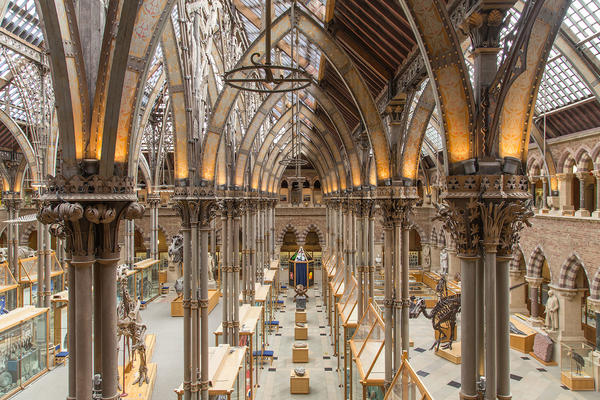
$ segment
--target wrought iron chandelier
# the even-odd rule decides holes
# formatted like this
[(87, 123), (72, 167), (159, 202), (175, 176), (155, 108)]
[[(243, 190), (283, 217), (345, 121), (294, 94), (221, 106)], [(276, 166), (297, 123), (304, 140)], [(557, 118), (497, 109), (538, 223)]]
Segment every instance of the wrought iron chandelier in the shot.
[[(294, 65), (293, 48), (292, 46), (291, 62), (289, 66), (272, 64), (271, 55), (272, 48), (271, 41), (272, 13), (272, 0), (267, 0), (265, 12), (265, 63), (260, 62), (261, 55), (257, 52), (252, 54), (250, 58), (252, 65), (248, 65), (236, 68), (224, 73), (224, 79), (225, 83), (234, 88), (241, 90), (262, 93), (280, 93), (297, 91), (308, 87), (312, 82), (311, 76), (304, 70)], [(291, 9), (291, 20), (293, 24), (291, 32), (297, 31), (296, 26), (294, 11), (296, 7), (296, 1), (294, 0)]]

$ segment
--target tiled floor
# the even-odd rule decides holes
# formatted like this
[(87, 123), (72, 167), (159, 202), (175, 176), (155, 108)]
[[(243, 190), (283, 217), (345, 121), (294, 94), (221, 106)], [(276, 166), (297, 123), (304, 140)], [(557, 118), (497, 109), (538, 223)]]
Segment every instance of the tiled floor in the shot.
[[(309, 290), (310, 300), (308, 304), (309, 349), (310, 362), (302, 365), (311, 371), (310, 395), (290, 395), (289, 390), (289, 375), (292, 368), (301, 365), (292, 363), (292, 352), (295, 306), (292, 300), (293, 291), (289, 291), (289, 296), (283, 298), (286, 308), (275, 316), (281, 323), (280, 333), (269, 336), (269, 349), (274, 350), (276, 358), (271, 367), (267, 362), (260, 374), (256, 400), (283, 399), (300, 399), (341, 400), (343, 395), (336, 369), (336, 358), (332, 356), (333, 351), (320, 296), (320, 281), (317, 286)], [(170, 297), (156, 299), (141, 315), (148, 327), (148, 331), (157, 334), (157, 343), (152, 361), (158, 363), (158, 373), (153, 395), (154, 400), (176, 399), (173, 389), (180, 384), (182, 376), (182, 357), (181, 318), (170, 318)], [(430, 321), (422, 317), (410, 322), (411, 338), (415, 343), (410, 353), (412, 366), (436, 400), (457, 399), (460, 386), (460, 367), (440, 358), (428, 350), (433, 342), (433, 335)], [(560, 385), (560, 373), (558, 367), (545, 367), (532, 358), (511, 349), (511, 388), (514, 400), (581, 399), (600, 399), (598, 392), (571, 392)], [(42, 377), (13, 398), (20, 400), (38, 399), (53, 400), (62, 400), (66, 397), (67, 381), (67, 367), (61, 366)], [(210, 333), (216, 329), (221, 317), (220, 303), (210, 314)], [(214, 343), (212, 333), (209, 344)]]
[[(336, 359), (332, 356), (332, 347), (330, 343), (329, 331), (326, 325), (324, 312), (320, 312), (322, 303), (320, 297), (315, 297), (320, 294), (320, 286), (309, 289), (309, 300), (307, 304), (307, 316), (309, 355), (309, 363), (292, 363), (292, 346), (294, 342), (295, 310), (295, 305), (293, 301), (293, 291), (289, 290), (289, 295), (283, 299), (285, 303), (285, 312), (276, 313), (282, 327), (279, 331), (280, 336), (271, 336), (269, 349), (274, 350), (277, 357), (270, 369), (267, 363), (261, 373), (259, 379), (260, 387), (257, 392), (257, 399), (314, 399), (341, 400), (344, 392), (338, 387), (339, 383), (335, 370), (336, 366)], [(305, 367), (310, 372), (310, 395), (290, 395), (290, 370), (300, 366)]]

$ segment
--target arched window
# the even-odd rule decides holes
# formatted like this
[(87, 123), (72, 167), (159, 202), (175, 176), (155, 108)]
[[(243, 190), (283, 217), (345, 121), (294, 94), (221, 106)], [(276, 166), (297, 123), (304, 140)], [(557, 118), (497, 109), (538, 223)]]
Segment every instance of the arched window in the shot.
[(283, 182), (282, 180), (281, 187), (282, 188), (288, 188), (288, 183), (285, 179)]
[(304, 181), (303, 184), (303, 188), (309, 188), (310, 186), (308, 181)]
[(321, 189), (321, 185), (319, 180), (316, 180), (313, 186), (314, 186), (314, 189)]

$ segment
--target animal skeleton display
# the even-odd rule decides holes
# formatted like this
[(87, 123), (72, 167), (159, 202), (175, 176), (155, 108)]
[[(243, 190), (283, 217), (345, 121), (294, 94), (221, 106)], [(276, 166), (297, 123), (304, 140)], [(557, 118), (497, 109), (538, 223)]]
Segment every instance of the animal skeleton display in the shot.
[(133, 384), (137, 384), (141, 386), (145, 383), (149, 383), (148, 371), (147, 364), (145, 339), (146, 325), (142, 324), (139, 316), (140, 302), (133, 299), (129, 293), (125, 276), (120, 276), (119, 283), (121, 294), (121, 302), (118, 307), (118, 321), (117, 325), (118, 341), (125, 336), (125, 347), (123, 350), (129, 357), (132, 363), (136, 359), (136, 355), (140, 357), (138, 375)]
[(180, 234), (173, 236), (172, 241), (169, 247), (168, 252), (169, 257), (174, 264), (179, 264), (183, 262), (183, 235)]
[[(421, 298), (416, 299), (410, 307), (409, 318), (417, 318), (422, 313), (427, 318), (431, 320), (433, 328), (437, 333), (437, 338), (429, 350), (434, 349), (439, 350), (441, 344), (445, 339), (448, 342), (441, 347), (444, 349), (452, 349), (452, 344), (455, 339), (454, 334), (456, 323), (456, 315), (460, 312), (461, 302), (461, 295), (448, 295), (446, 279), (442, 275), (436, 287), (436, 291), (439, 300), (429, 313), (427, 310), (425, 300)], [(449, 326), (450, 336), (444, 330)]]
[(577, 353), (572, 349), (568, 349), (567, 354), (575, 362), (576, 372), (577, 375), (582, 375), (582, 370), (585, 365), (585, 360), (583, 356)]

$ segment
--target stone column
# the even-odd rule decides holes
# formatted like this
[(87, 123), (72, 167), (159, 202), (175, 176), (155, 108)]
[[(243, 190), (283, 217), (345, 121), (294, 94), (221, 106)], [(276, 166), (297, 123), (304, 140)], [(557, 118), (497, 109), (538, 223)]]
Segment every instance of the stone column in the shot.
[(410, 347), (409, 344), (410, 340), (409, 333), (409, 309), (410, 305), (409, 292), (409, 236), (411, 225), (408, 220), (408, 215), (405, 215), (402, 225), (402, 248), (401, 246), (402, 262), (401, 281), (402, 285), (401, 289), (402, 321), (401, 329), (402, 343), (402, 352), (408, 355)]
[[(592, 172), (594, 177), (596, 181), (596, 190), (595, 194), (596, 200), (596, 210), (592, 213), (592, 217), (599, 218), (600, 218), (600, 170), (595, 170), (593, 171)], [(600, 331), (600, 329), (597, 330)]]
[(592, 177), (589, 171), (583, 171), (576, 174), (579, 181), (579, 207), (575, 214), (576, 216), (583, 217), (589, 217), (590, 213), (587, 207), (585, 200), (585, 190), (586, 184), (592, 180)]
[(346, 285), (349, 280), (350, 276), (352, 272), (351, 246), (352, 228), (352, 216), (350, 204), (348, 199), (344, 199), (342, 203), (343, 222), (343, 228), (342, 232), (343, 236), (343, 241), (345, 268), (344, 281)]
[(102, 351), (101, 362), (102, 387), (103, 399), (116, 400), (120, 398), (118, 391), (118, 375), (117, 310), (117, 266), (120, 258), (118, 253), (108, 253), (100, 253), (96, 262), (95, 268), (100, 269), (99, 275), (101, 282), (101, 292), (96, 292), (96, 296), (101, 296), (100, 309), (101, 321), (101, 347)]
[(223, 332), (222, 336), (223, 344), (229, 343), (229, 277), (228, 273), (229, 259), (229, 247), (230, 243), (229, 238), (229, 233), (227, 221), (227, 209), (224, 202), (220, 201), (219, 204), (221, 215), (221, 286), (223, 303), (222, 304), (222, 328)]
[(540, 287), (543, 281), (543, 277), (532, 277), (526, 276), (525, 279), (527, 281), (529, 288), (530, 304), (531, 310), (530, 319), (533, 326), (539, 326), (543, 323), (539, 317), (539, 293)]
[(572, 200), (573, 182), (572, 183), (573, 173), (561, 173), (556, 175), (559, 185), (559, 193), (560, 211), (561, 215), (574, 215), (574, 208)]
[(191, 299), (190, 303), (191, 313), (191, 328), (192, 345), (191, 350), (192, 354), (191, 365), (192, 376), (191, 387), (191, 394), (192, 400), (196, 400), (199, 398), (200, 382), (198, 381), (200, 344), (199, 335), (199, 311), (198, 296), (199, 272), (198, 268), (199, 264), (198, 253), (198, 204), (194, 202), (191, 209), (193, 212), (190, 225), (191, 245)]
[(472, 343), (473, 345), (465, 347), (461, 355), (461, 398), (466, 399), (477, 399), (477, 382), (479, 378), (477, 351), (474, 351), (477, 340), (477, 330), (476, 317), (478, 305), (476, 297), (476, 283), (477, 263), (478, 257), (468, 253), (460, 255), (462, 276), (461, 283), (461, 343)]
[(247, 224), (246, 200), (242, 200), (240, 209), (241, 221), (241, 235), (242, 239), (240, 251), (241, 251), (241, 269), (242, 275), (241, 279), (242, 285), (241, 290), (243, 303), (246, 304), (248, 303), (247, 295), (248, 283), (248, 275), (247, 271), (248, 263), (248, 254), (247, 245), (248, 241), (247, 236), (248, 233)]
[[(240, 219), (240, 213), (239, 213), (241, 205), (238, 200), (235, 200), (232, 208), (233, 214), (233, 252), (234, 256), (233, 269), (233, 296), (232, 301), (234, 306), (233, 309), (233, 342), (235, 346), (239, 346), (239, 330), (240, 326), (239, 305), (239, 295), (240, 290), (239, 286), (240, 278), (240, 268), (239, 245)], [(263, 307), (267, 307), (266, 303)]]
[(200, 300), (199, 300), (201, 316), (200, 333), (201, 340), (200, 345), (200, 353), (201, 357), (200, 366), (200, 387), (202, 400), (208, 400), (209, 378), (208, 380), (209, 360), (209, 338), (208, 285), (209, 268), (208, 253), (208, 238), (211, 227), (211, 220), (215, 217), (216, 203), (213, 199), (205, 199), (200, 202), (199, 212), (200, 250)]
[(461, 266), (460, 261), (457, 255), (457, 250), (454, 243), (453, 247), (447, 249), (448, 257), (448, 280), (454, 280), (457, 274), (461, 272), (460, 267)]
[(255, 284), (257, 276), (256, 265), (256, 223), (257, 215), (256, 204), (256, 200), (251, 199), (248, 204), (250, 214), (249, 217), (249, 236), (250, 270), (250, 275), (248, 299), (251, 304), (255, 303), (254, 302), (255, 290)]
[(369, 289), (368, 294), (371, 299), (374, 297), (374, 283), (375, 261), (374, 239), (375, 235), (375, 216), (374, 203), (371, 201), (369, 208), (369, 220), (368, 243), (368, 261), (369, 273), (368, 271), (369, 279)]
[[(358, 246), (354, 249), (352, 257), (357, 258), (355, 267), (356, 271), (358, 297), (357, 300), (357, 321), (361, 319), (365, 309), (364, 268), (364, 260), (362, 256), (362, 249), (364, 229), (361, 200), (354, 200), (354, 206), (357, 212), (353, 213), (355, 221), (355, 229), (352, 229), (352, 237), (356, 236)], [(346, 290), (349, 290), (350, 286), (350, 280), (349, 278), (344, 282)], [(350, 273), (345, 276), (349, 277)], [(354, 246), (354, 239), (352, 243)]]
[(440, 268), (440, 249), (438, 246), (437, 242), (432, 242), (430, 245), (430, 251), (431, 265), (430, 270), (433, 271), (438, 271)]
[(158, 259), (158, 207), (160, 203), (160, 195), (157, 193), (149, 193), (147, 200), (150, 210), (150, 258), (154, 259)]
[[(116, 265), (119, 259), (118, 250), (118, 229), (121, 218), (129, 219), (142, 217), (144, 208), (135, 202), (136, 195), (128, 177), (111, 176), (109, 181), (94, 175), (93, 177), (75, 176), (70, 179), (49, 177), (45, 193), (41, 197), (41, 201), (45, 204), (38, 213), (38, 219), (42, 224), (51, 225), (53, 234), (67, 239), (69, 266), (69, 301), (68, 317), (70, 330), (69, 341), (69, 399), (91, 400), (92, 390), (92, 355), (94, 351), (94, 344), (102, 348), (102, 363), (99, 367), (104, 377), (102, 387), (103, 399), (114, 400), (118, 399), (117, 388), (116, 299)], [(99, 276), (100, 285), (94, 295), (92, 289), (92, 267), (97, 258), (101, 264)], [(98, 332), (100, 336), (92, 340), (92, 315), (100, 328)], [(93, 296), (102, 299), (99, 313), (93, 314)], [(103, 187), (112, 187), (118, 195), (107, 193)], [(81, 195), (83, 186), (88, 189)], [(70, 202), (65, 202), (63, 198), (69, 198)]]
[(511, 399), (510, 382), (510, 335), (509, 337), (510, 313), (509, 305), (510, 299), (509, 268), (510, 257), (507, 254), (497, 257), (496, 280), (496, 326), (497, 330), (496, 335), (496, 352), (497, 360), (496, 364), (497, 376), (497, 396), (499, 400)]
[(184, 400), (190, 400), (192, 397), (192, 343), (192, 324), (191, 320), (192, 312), (191, 308), (192, 292), (191, 286), (192, 284), (192, 267), (191, 230), (189, 214), (189, 210), (186, 203), (182, 206), (186, 207), (186, 216), (182, 218), (183, 252), (183, 295), (182, 302), (184, 314), (183, 327), (184, 331), (183, 336), (184, 344), (183, 342), (184, 354), (183, 358), (184, 364)]
[(548, 194), (548, 179), (546, 176), (542, 176), (541, 178), (543, 186), (543, 188), (541, 210), (542, 213), (547, 213), (549, 212), (547, 200)]
[(390, 215), (384, 215), (384, 267), (384, 314), (386, 323), (385, 328), (385, 387), (389, 388), (393, 378), (393, 351), (394, 347), (393, 338), (393, 283), (392, 279), (393, 273), (393, 256), (392, 251), (394, 244), (394, 226)]
[[(410, 216), (414, 205), (418, 198), (416, 186), (391, 186), (393, 187), (377, 188), (376, 198), (384, 217), (384, 226), (386, 234), (385, 256), (386, 264), (385, 281), (388, 288), (388, 295), (391, 295), (392, 286), (391, 280), (395, 288), (395, 295), (393, 299), (394, 317), (389, 319), (386, 316), (386, 328), (393, 320), (393, 371), (397, 371), (402, 361), (402, 350), (409, 347), (408, 326), (408, 308), (402, 306), (407, 304), (408, 283), (408, 253), (403, 257), (404, 247), (408, 252), (408, 230), (410, 226)], [(393, 273), (388, 265), (393, 261)], [(402, 267), (403, 261), (407, 267), (405, 271)], [(387, 304), (391, 308), (390, 298)], [(389, 348), (385, 351), (392, 352)], [(391, 311), (386, 308), (387, 313)], [(407, 296), (405, 301), (404, 295)], [(393, 231), (393, 239), (391, 234)]]
[(45, 271), (45, 260), (46, 262), (45, 254), (46, 244), (45, 246), (46, 236), (44, 232), (43, 223), (42, 225), (38, 220), (37, 225), (37, 242), (38, 247), (36, 252), (37, 258), (37, 302), (36, 306), (39, 308), (44, 307), (45, 287), (45, 281), (44, 277)]

